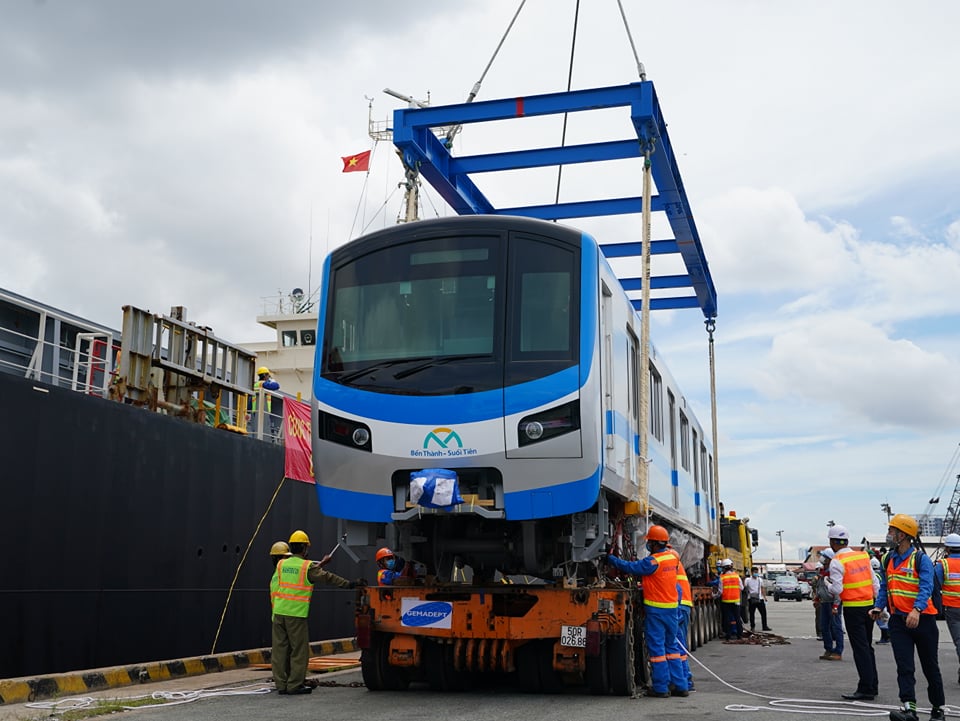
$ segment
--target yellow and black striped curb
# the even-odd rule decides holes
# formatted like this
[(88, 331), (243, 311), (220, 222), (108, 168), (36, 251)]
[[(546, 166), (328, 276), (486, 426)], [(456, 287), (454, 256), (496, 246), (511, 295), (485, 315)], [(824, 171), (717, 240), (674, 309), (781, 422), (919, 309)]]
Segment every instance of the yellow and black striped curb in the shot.
[[(38, 701), (64, 695), (73, 695), (132, 685), (244, 668), (254, 665), (271, 663), (271, 648), (236, 652), (183, 659), (60, 674), (31, 678), (0, 680), (0, 705)], [(311, 655), (321, 656), (348, 653), (359, 650), (355, 638), (315, 642), (310, 644)], [(339, 669), (335, 665), (317, 672), (323, 673)]]

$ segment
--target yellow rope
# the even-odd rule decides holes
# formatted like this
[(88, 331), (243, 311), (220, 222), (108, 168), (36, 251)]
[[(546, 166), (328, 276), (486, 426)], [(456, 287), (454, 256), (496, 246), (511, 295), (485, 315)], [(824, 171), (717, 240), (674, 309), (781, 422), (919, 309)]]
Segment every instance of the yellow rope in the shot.
[(216, 652), (216, 647), (228, 607), (238, 576), (256, 537), (258, 534), (262, 525), (277, 497), (281, 489), (286, 477), (282, 476), (280, 481), (266, 510), (260, 520), (252, 536), (249, 541), (237, 568), (229, 589), (226, 601), (221, 616), (210, 653), (212, 655)]

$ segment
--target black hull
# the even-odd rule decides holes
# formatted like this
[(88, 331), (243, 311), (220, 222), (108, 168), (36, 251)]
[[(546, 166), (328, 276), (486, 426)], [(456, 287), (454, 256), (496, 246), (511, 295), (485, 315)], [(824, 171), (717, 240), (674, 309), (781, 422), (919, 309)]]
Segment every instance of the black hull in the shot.
[[(0, 373), (0, 463), (3, 491), (0, 513), (4, 565), (0, 574), (0, 616), (3, 620), (6, 652), (0, 658), (0, 679), (210, 654), (236, 568), (283, 475), (283, 451), (281, 447), (112, 402)], [(313, 486), (288, 479), (282, 487), (256, 538), (238, 577), (216, 647), (216, 653), (265, 647), (271, 643), (268, 586), (270, 574), (269, 545), (299, 528), (311, 534), (313, 558), (319, 558), (337, 544), (336, 522), (321, 516)], [(320, 587), (315, 593), (310, 618), (312, 639), (352, 637), (354, 591)], [(367, 570), (340, 553), (327, 569), (351, 579), (363, 576)]]

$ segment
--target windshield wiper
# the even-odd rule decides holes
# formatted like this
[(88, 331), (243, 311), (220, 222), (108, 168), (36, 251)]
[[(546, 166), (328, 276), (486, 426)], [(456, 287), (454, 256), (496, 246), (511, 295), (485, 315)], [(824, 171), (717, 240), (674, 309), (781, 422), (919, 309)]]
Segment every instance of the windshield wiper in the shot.
[(432, 358), (421, 364), (398, 372), (393, 375), (394, 380), (400, 380), (417, 373), (427, 368), (445, 364), (454, 361), (477, 359), (490, 357), (489, 354), (477, 354), (473, 355), (468, 355), (448, 356)]
[(338, 378), (336, 382), (343, 383), (348, 383), (353, 380), (369, 373), (379, 370), (385, 369), (398, 364), (407, 363), (414, 359), (392, 359), (394, 360), (381, 361), (346, 374)]

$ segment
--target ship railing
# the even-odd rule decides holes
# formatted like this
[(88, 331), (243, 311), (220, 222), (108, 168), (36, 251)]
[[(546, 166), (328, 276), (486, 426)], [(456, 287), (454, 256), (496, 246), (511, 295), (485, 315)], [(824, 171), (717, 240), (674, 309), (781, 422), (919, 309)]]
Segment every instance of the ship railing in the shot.
[(91, 330), (74, 332), (61, 325), (60, 341), (46, 340), (41, 334), (47, 332), (47, 319), (41, 318), (38, 334), (25, 333), (10, 327), (0, 327), (0, 372), (10, 373), (58, 387), (67, 387), (71, 390), (105, 398), (112, 380), (113, 364), (112, 360), (113, 332)]
[(246, 428), (248, 435), (258, 440), (284, 445), (283, 421), (284, 417), (284, 404), (286, 400), (295, 400), (294, 397), (281, 391), (272, 391), (261, 388), (251, 392), (246, 422)]

